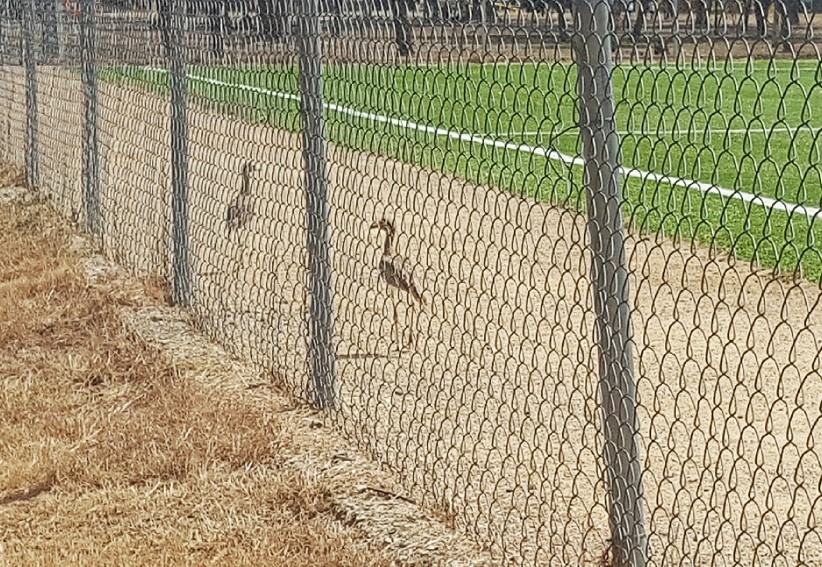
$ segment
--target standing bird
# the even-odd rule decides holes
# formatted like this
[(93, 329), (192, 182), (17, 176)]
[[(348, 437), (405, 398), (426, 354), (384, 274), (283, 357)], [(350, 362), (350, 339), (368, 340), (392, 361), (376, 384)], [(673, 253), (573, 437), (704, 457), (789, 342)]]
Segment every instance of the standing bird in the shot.
[[(392, 222), (384, 218), (371, 225), (370, 229), (378, 229), (385, 232), (385, 239), (383, 247), (383, 253), (379, 263), (380, 276), (390, 287), (405, 292), (422, 305), (426, 304), (413, 279), (413, 269), (411, 264), (406, 258), (393, 252), (393, 239), (396, 233)], [(394, 302), (394, 331), (398, 330), (398, 315), (396, 302)]]
[(255, 165), (251, 162), (246, 162), (243, 166), (241, 172), (241, 187), (240, 191), (231, 202), (227, 208), (225, 218), (227, 234), (230, 238), (232, 231), (237, 231), (247, 224), (254, 215), (251, 199), (250, 190), (250, 176), (255, 170)]

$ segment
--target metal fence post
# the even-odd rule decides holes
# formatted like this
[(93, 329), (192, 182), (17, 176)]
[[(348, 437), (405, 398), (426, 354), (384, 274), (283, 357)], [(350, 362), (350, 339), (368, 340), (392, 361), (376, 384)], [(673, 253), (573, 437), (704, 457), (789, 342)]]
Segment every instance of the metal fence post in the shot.
[(404, 57), (411, 55), (412, 45), (412, 34), (411, 25), (408, 16), (408, 0), (392, 0), (394, 39), (399, 55)]
[(172, 216), (173, 260), (173, 273), (172, 292), (174, 303), (181, 306), (190, 306), (191, 300), (189, 246), (188, 175), (187, 83), (186, 14), (186, 2), (173, 2), (171, 18), (169, 68), (171, 99)]
[(58, 64), (61, 64), (65, 63), (66, 51), (66, 40), (67, 36), (65, 22), (65, 10), (61, 5), (55, 9), (56, 56)]
[(49, 65), (54, 64), (54, 60), (58, 54), (58, 40), (59, 42), (57, 15), (57, 2), (53, 0), (38, 0), (42, 18), (42, 27), (40, 35), (41, 38), (43, 58), (47, 60)]
[(335, 389), (335, 353), (333, 349), (334, 320), (329, 235), (329, 208), (325, 146), (326, 130), (323, 97), (322, 62), (322, 49), (319, 18), (320, 14), (319, 0), (300, 0), (300, 32), (299, 36), (300, 66), (301, 111), (303, 134), (303, 162), (305, 167), (309, 290), (310, 290), (308, 321), (309, 345), (309, 389), (312, 393), (315, 406), (323, 408), (336, 406)]
[(22, 16), (23, 20), (23, 54), (25, 70), (26, 92), (26, 161), (27, 183), (30, 188), (37, 188), (39, 184), (39, 133), (36, 60), (37, 56), (34, 43), (34, 28), (36, 9), (35, 0), (27, 0)]
[(592, 257), (592, 280), (598, 332), (600, 393), (603, 412), (604, 458), (609, 490), (609, 509), (612, 538), (612, 566), (645, 567), (648, 556), (648, 545), (645, 527), (641, 453), (636, 409), (637, 397), (632, 352), (628, 275), (621, 208), (622, 202), (618, 165), (619, 142), (615, 122), (615, 103), (612, 85), (611, 16), (610, 0), (579, 0), (575, 3), (577, 30), (574, 40), (578, 74), (580, 124), (587, 191), (588, 227)]
[(98, 91), (96, 49), (97, 45), (96, 30), (96, 0), (83, 0), (81, 5), (80, 24), (80, 52), (83, 78), (85, 114), (84, 153), (84, 200), (87, 230), (90, 234), (99, 236), (101, 229), (101, 213), (100, 209), (97, 116), (97, 97)]

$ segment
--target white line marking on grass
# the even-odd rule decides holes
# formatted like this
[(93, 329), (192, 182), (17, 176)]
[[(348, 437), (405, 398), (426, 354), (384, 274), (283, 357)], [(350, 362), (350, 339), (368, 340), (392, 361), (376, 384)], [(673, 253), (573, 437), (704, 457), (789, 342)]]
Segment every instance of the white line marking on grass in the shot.
[[(408, 129), (434, 134), (456, 140), (535, 155), (570, 165), (584, 166), (585, 162), (582, 158), (568, 155), (538, 146), (508, 142), (474, 134), (464, 133), (378, 114), (369, 113), (333, 103), (325, 103), (324, 106), (330, 110), (379, 123), (384, 123)], [(798, 213), (812, 220), (822, 214), (822, 208), (797, 204), (732, 189), (724, 188), (690, 179), (674, 177), (636, 169), (621, 167), (622, 175), (642, 180), (666, 184), (672, 187), (683, 187), (687, 189), (695, 189), (705, 194), (714, 194), (790, 214)], [(274, 91), (248, 85), (225, 82), (197, 75), (189, 74), (189, 78), (196, 81), (237, 88), (288, 100), (301, 100), (299, 95)], [(167, 72), (160, 69), (152, 69), (158, 71)]]
[[(196, 81), (221, 86), (235, 88), (241, 90), (253, 92), (287, 100), (300, 101), (301, 97), (295, 94), (269, 90), (259, 87), (238, 83), (227, 82), (219, 80), (188, 73), (187, 77)], [(147, 70), (163, 73), (167, 73), (167, 69), (155, 68), (147, 68)]]
[(731, 62), (727, 65), (723, 63), (685, 63), (678, 65), (669, 63), (663, 64), (616, 64), (615, 67), (634, 68), (638, 67), (664, 69), (677, 71), (684, 70), (690, 70), (714, 72), (737, 71), (747, 71), (750, 63), (754, 63), (751, 67), (753, 71), (767, 71), (770, 67), (782, 71), (790, 70), (795, 68), (802, 70), (815, 70), (822, 67), (822, 62), (815, 59), (799, 59), (795, 60), (785, 59), (747, 60), (739, 59)]
[[(698, 136), (707, 133), (712, 135), (733, 134), (764, 134), (769, 135), (773, 133), (782, 133), (807, 132), (811, 134), (815, 134), (822, 131), (822, 127), (800, 126), (796, 127), (757, 128), (747, 129), (740, 128), (727, 130), (719, 129), (708, 129), (704, 130), (696, 129), (686, 129), (657, 131), (621, 131), (617, 133), (622, 136), (630, 135), (637, 136), (659, 136), (684, 135), (692, 133)], [(523, 136), (551, 135), (551, 131), (513, 131), (511, 132), (500, 132), (496, 135)], [(562, 133), (565, 134), (570, 134), (575, 132)]]

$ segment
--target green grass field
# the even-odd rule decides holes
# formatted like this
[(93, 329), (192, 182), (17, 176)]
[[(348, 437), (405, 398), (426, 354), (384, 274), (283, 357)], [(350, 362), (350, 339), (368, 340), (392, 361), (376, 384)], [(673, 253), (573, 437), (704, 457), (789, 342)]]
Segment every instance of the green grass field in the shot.
[[(576, 119), (576, 67), (562, 64), (505, 64), (434, 66), (341, 65), (325, 67), (324, 84), (331, 141), (455, 174), (466, 179), (583, 210), (586, 203), (581, 168), (547, 156), (536, 147), (578, 157), (580, 145)], [(723, 188), (815, 208), (822, 207), (822, 64), (814, 61), (753, 63), (731, 67), (621, 66), (613, 75), (624, 168), (710, 184)], [(634, 228), (713, 245), (764, 265), (819, 281), (822, 276), (822, 218), (753, 203), (636, 176), (624, 178), (625, 215)], [(300, 129), (298, 71), (294, 66), (189, 68), (191, 96), (248, 120), (296, 131)], [(163, 71), (132, 67), (105, 70), (103, 77), (168, 93), (167, 76)]]

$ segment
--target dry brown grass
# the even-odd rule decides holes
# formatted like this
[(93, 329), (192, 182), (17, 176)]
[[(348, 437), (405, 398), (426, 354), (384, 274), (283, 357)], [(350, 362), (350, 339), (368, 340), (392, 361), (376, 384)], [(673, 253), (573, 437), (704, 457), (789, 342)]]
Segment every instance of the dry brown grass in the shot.
[[(81, 252), (71, 244), (73, 234), (46, 205), (14, 203), (0, 207), (0, 377), (0, 563), (12, 565), (144, 565), (149, 564), (388, 565), (388, 555), (366, 542), (360, 531), (335, 520), (327, 485), (282, 463), (284, 454), (293, 452), (294, 438), (285, 421), (276, 414), (262, 413), (248, 402), (205, 388), (175, 367), (174, 361), (136, 336), (118, 314), (123, 302), (88, 284), (80, 266)], [(19, 181), (16, 175), (3, 170), (0, 179)]]
[(0, 188), (25, 185), (26, 181), (25, 171), (21, 168), (7, 167), (0, 167)]

